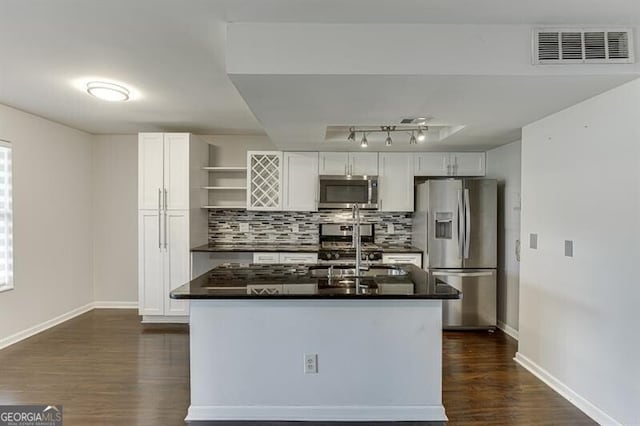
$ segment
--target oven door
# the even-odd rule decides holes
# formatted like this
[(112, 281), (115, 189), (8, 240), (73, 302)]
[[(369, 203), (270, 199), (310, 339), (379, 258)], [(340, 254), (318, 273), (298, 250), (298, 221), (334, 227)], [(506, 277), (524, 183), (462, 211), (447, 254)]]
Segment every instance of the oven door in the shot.
[(355, 204), (364, 209), (377, 209), (377, 177), (367, 176), (320, 176), (319, 201), (318, 208), (350, 208)]

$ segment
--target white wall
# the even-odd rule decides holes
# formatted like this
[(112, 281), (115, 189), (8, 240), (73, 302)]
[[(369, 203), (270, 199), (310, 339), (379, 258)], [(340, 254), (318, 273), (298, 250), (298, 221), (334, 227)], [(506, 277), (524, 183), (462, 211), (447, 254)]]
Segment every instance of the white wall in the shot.
[(498, 179), (498, 319), (499, 327), (517, 338), (518, 324), (519, 284), (519, 273), (520, 265), (516, 255), (516, 247), (520, 237), (521, 159), (521, 142), (518, 141), (487, 151), (487, 177)]
[(14, 290), (0, 293), (0, 347), (3, 340), (24, 330), (93, 302), (92, 269), (92, 210), (91, 135), (5, 106), (0, 105), (0, 138), (13, 142), (14, 188)]
[[(522, 250), (520, 290), (519, 345), (518, 359), (560, 389), (600, 423), (640, 424), (640, 348), (638, 303), (640, 299), (640, 280), (637, 275), (640, 252), (640, 130), (638, 119), (640, 108), (640, 80), (636, 80), (529, 125), (523, 129), (522, 150), (522, 234), (524, 242)], [(574, 257), (564, 257), (564, 240), (575, 240)], [(530, 249), (528, 243), (529, 233), (538, 233), (538, 250)]]
[(95, 137), (93, 148), (93, 203), (94, 207), (93, 256), (94, 267), (93, 280), (96, 302), (138, 302), (137, 285), (137, 184), (138, 164), (137, 135), (105, 135)]

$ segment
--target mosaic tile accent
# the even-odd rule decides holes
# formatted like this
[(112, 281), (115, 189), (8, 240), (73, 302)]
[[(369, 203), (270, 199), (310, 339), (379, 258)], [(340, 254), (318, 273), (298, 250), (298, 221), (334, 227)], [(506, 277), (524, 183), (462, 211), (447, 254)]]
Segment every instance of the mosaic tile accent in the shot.
[[(351, 210), (337, 210), (313, 212), (268, 212), (233, 210), (210, 210), (208, 217), (208, 240), (210, 244), (236, 243), (319, 244), (319, 223), (351, 223)], [(412, 214), (404, 212), (380, 212), (362, 210), (361, 215), (362, 223), (374, 223), (375, 240), (376, 244), (411, 245)], [(240, 223), (249, 223), (250, 232), (240, 232)], [(394, 226), (394, 234), (388, 234), (386, 226), (391, 222)], [(299, 228), (299, 233), (294, 233), (290, 230), (295, 223)]]

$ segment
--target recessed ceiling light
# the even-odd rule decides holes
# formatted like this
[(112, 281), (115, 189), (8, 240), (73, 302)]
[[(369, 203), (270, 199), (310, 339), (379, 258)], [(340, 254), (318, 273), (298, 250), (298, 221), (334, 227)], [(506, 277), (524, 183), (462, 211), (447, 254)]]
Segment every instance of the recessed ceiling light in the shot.
[(113, 102), (126, 101), (130, 99), (130, 93), (129, 89), (117, 84), (99, 81), (91, 81), (86, 84), (86, 89), (89, 94), (100, 99)]

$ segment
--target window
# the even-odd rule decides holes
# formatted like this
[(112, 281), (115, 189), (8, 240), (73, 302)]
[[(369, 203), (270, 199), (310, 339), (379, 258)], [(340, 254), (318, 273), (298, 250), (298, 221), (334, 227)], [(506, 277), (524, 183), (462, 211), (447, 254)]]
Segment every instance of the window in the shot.
[(12, 200), (12, 150), (10, 142), (0, 140), (0, 291), (9, 290), (13, 288), (13, 224), (12, 209), (13, 205)]

